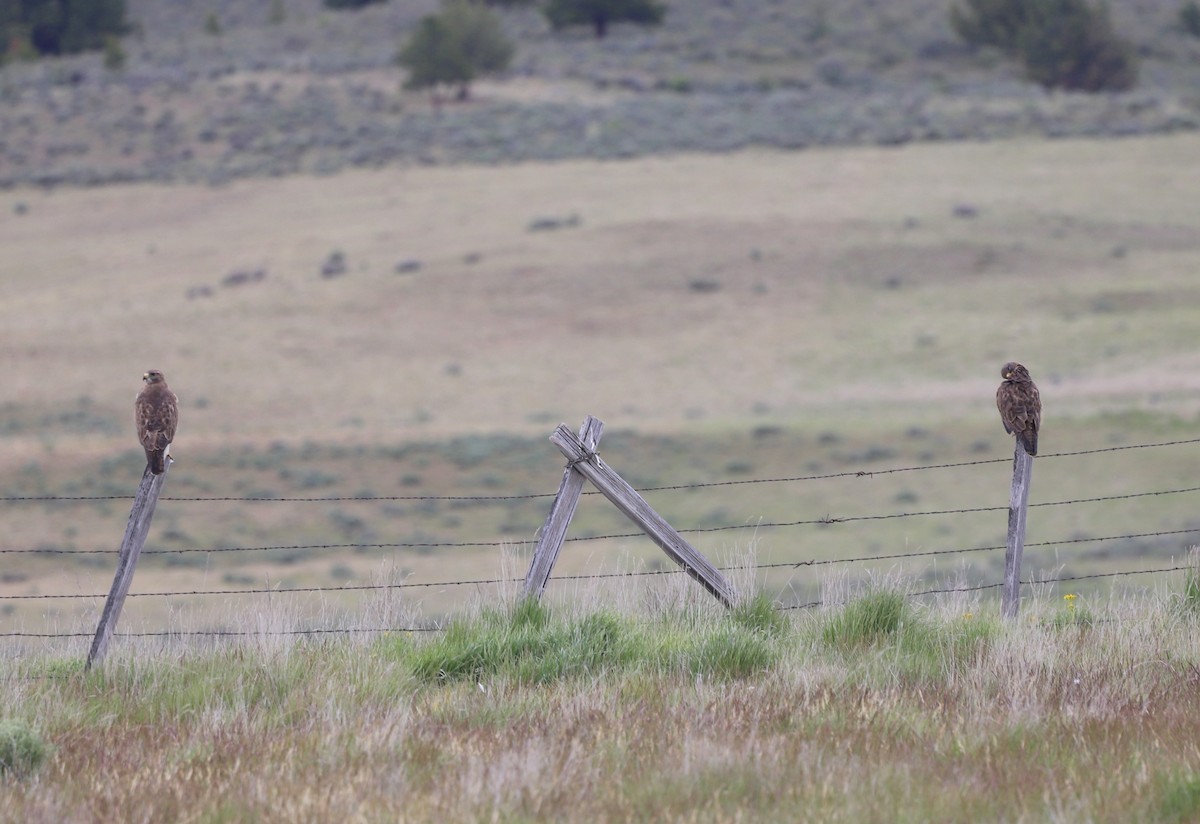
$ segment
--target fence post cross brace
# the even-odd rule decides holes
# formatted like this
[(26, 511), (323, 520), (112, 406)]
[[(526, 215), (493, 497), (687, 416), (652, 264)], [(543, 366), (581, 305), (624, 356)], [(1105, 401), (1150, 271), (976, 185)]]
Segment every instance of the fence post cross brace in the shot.
[(724, 605), (731, 608), (736, 600), (736, 593), (721, 573), (668, 523), (625, 481), (600, 458), (596, 451), (603, 429), (603, 422), (589, 415), (577, 435), (561, 423), (549, 438), (568, 460), (560, 488), (543, 529), (524, 583), (523, 596), (539, 599), (544, 590), (581, 494), (584, 480), (590, 481), (597, 490), (650, 537), (664, 552)]

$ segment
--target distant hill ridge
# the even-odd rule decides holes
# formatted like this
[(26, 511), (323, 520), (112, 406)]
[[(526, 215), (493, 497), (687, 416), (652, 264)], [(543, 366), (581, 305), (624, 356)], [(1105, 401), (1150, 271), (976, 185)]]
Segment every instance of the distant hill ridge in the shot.
[[(126, 67), (115, 75), (94, 55), (8, 66), (0, 75), (0, 185), (89, 185), (138, 180), (218, 184), (235, 178), (332, 173), (345, 168), (399, 164), (502, 163), (582, 157), (616, 158), (685, 151), (720, 152), (756, 146), (795, 149), (816, 145), (897, 144), (913, 141), (997, 139), (1016, 136), (1127, 136), (1200, 128), (1200, 40), (1178, 30), (1179, 0), (1130, 0), (1112, 6), (1116, 29), (1136, 44), (1142, 61), (1141, 83), (1119, 96), (1048, 93), (1022, 79), (999, 55), (975, 52), (959, 42), (949, 27), (946, 0), (841, 0), (835, 3), (800, 3), (777, 0), (676, 0), (661, 28), (614, 27), (608, 39), (594, 40), (586, 30), (556, 34), (530, 9), (502, 12), (519, 50), (507, 79), (479, 86), (474, 101), (434, 108), (423, 94), (400, 93), (401, 72), (392, 63), (397, 46), (422, 16), (436, 9), (436, 0), (399, 0), (353, 12), (327, 12), (317, 0), (283, 0), (283, 21), (271, 22), (271, 0), (226, 0), (204, 4), (129, 0), (129, 16), (138, 32), (125, 39)], [(220, 36), (204, 32), (210, 12), (220, 21)]]

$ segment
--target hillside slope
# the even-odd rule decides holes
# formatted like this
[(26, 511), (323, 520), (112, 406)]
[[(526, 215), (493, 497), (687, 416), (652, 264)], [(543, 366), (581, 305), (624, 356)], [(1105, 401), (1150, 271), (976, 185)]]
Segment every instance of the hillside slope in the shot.
[[(505, 22), (520, 47), (508, 77), (479, 85), (474, 101), (433, 110), (424, 95), (400, 93), (401, 72), (391, 64), (398, 45), (435, 0), (393, 2), (352, 13), (323, 11), (317, 0), (286, 0), (284, 22), (269, 23), (269, 0), (202, 5), (135, 0), (129, 8), (140, 34), (126, 38), (127, 68), (116, 74), (106, 71), (97, 55), (8, 67), (1, 73), (4, 102), (0, 116), (0, 183), (91, 184), (127, 180), (224, 182), (230, 179), (402, 164), (485, 163), (571, 158), (615, 158), (684, 151), (725, 151), (750, 146), (795, 147), (1036, 136), (1115, 136), (1190, 130), (1200, 125), (1200, 40), (1178, 31), (1176, 0), (1136, 0), (1113, 5), (1119, 31), (1135, 42), (1144, 62), (1141, 86), (1122, 95), (1049, 94), (1025, 82), (997, 55), (966, 50), (949, 29), (945, 0), (857, 1), (806, 4), (773, 0), (697, 0), (675, 3), (661, 29), (618, 28), (601, 42), (584, 31), (553, 34), (533, 10), (506, 11)], [(218, 37), (203, 32), (206, 15), (215, 12), (224, 32)]]

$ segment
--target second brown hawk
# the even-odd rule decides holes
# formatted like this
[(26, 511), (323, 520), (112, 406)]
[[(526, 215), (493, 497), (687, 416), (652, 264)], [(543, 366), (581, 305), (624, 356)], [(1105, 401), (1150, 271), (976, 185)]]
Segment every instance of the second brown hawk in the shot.
[(997, 406), (1006, 432), (1013, 434), (1030, 456), (1036, 455), (1041, 421), (1041, 402), (1039, 392), (1026, 367), (1017, 362), (1008, 362), (1001, 370), (1003, 380), (996, 392)]
[(167, 450), (175, 435), (178, 419), (178, 403), (176, 395), (170, 390), (161, 371), (149, 370), (143, 375), (144, 387), (135, 400), (135, 419), (138, 437), (145, 451), (149, 468), (153, 474), (162, 474), (165, 470)]

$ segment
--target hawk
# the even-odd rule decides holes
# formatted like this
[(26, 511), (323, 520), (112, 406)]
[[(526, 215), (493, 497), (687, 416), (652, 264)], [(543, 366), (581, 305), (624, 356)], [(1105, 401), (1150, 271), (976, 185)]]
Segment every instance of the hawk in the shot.
[(1001, 370), (1003, 380), (996, 393), (997, 406), (1006, 432), (1014, 435), (1027, 454), (1033, 456), (1037, 454), (1037, 444), (1041, 420), (1041, 402), (1039, 392), (1026, 367), (1017, 362), (1008, 362)]
[(135, 400), (135, 418), (138, 437), (145, 451), (149, 468), (153, 474), (162, 474), (165, 470), (165, 465), (168, 448), (174, 437), (178, 419), (178, 401), (176, 396), (169, 388), (162, 372), (151, 369), (142, 376), (145, 386)]

